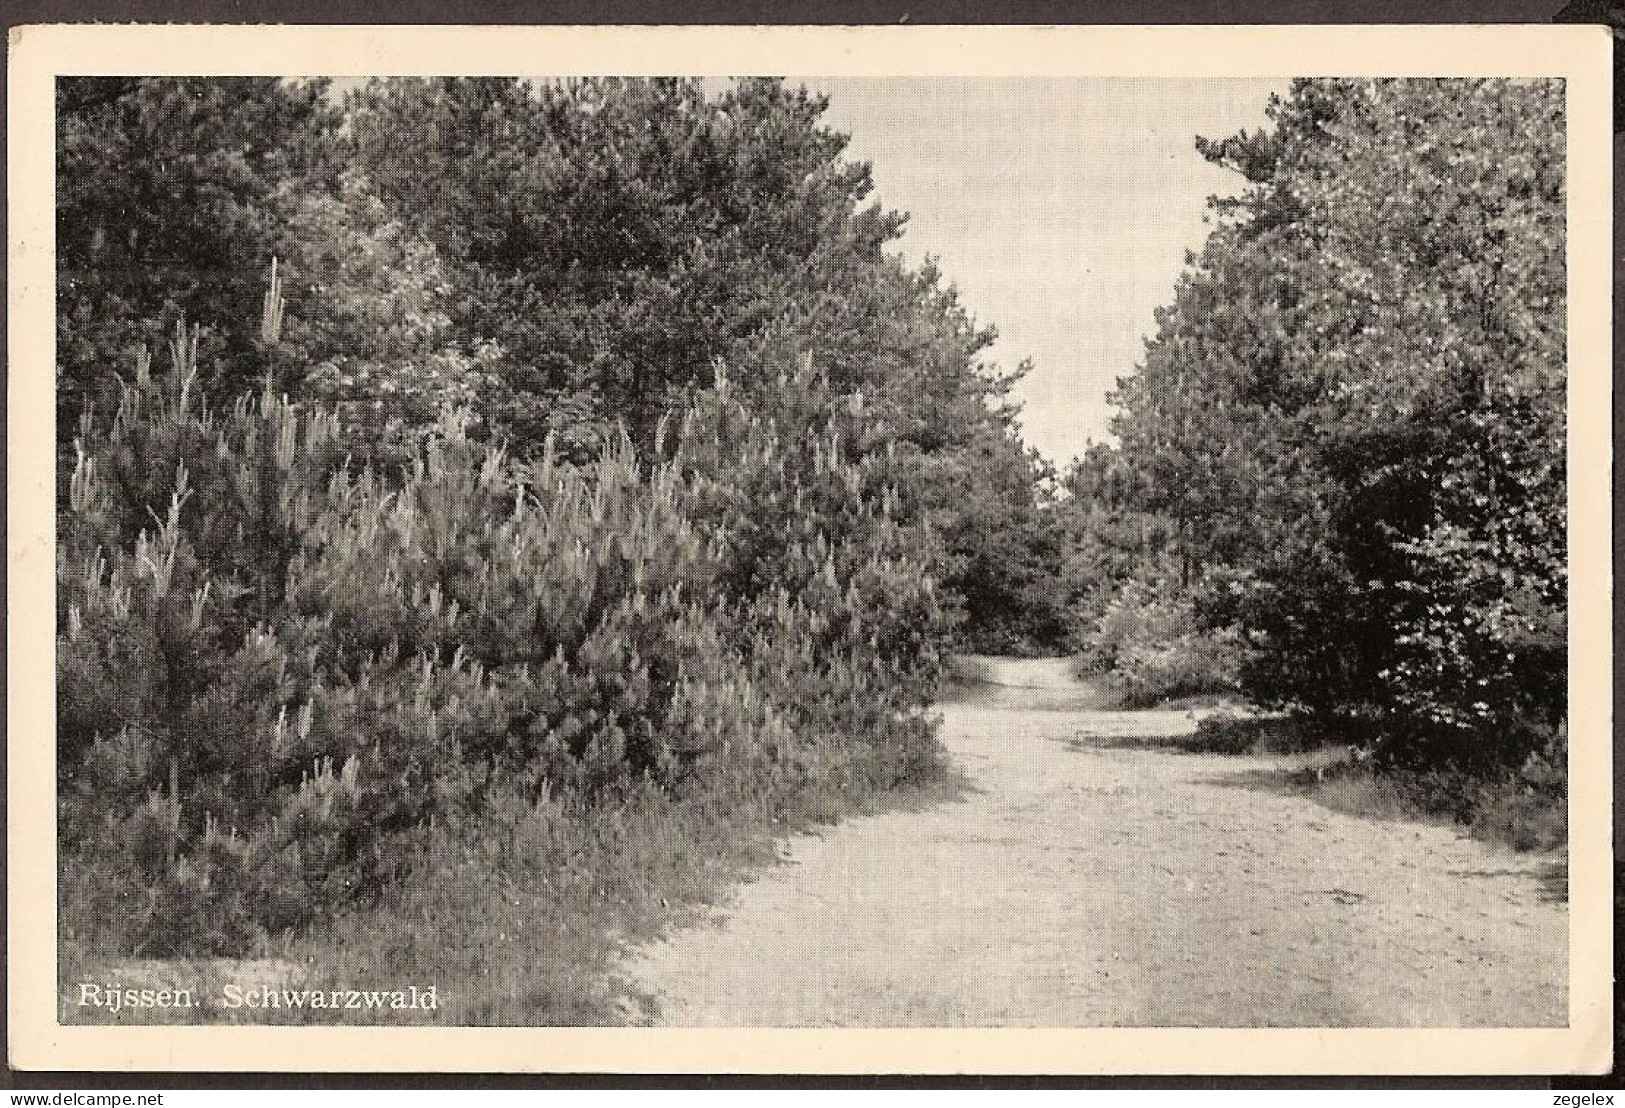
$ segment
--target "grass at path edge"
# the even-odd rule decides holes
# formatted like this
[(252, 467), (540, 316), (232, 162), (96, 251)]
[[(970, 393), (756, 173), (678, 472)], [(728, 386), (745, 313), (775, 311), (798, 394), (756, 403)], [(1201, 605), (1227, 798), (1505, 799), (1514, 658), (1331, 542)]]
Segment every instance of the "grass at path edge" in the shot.
[[(333, 916), (305, 933), (269, 941), (243, 961), (147, 962), (100, 953), (71, 933), (71, 910), (59, 914), (59, 1018), (68, 1023), (415, 1024), (437, 1026), (611, 1026), (645, 1019), (635, 985), (616, 976), (616, 965), (630, 948), (694, 921), (753, 873), (778, 862), (788, 837), (845, 819), (895, 810), (916, 810), (954, 799), (969, 787), (939, 748), (937, 760), (890, 790), (811, 793), (790, 799), (708, 794), (679, 799), (650, 788), (589, 811), (514, 800), (467, 826), (437, 828), (427, 848), (411, 861), (410, 876), (380, 901)], [(221, 1002), (225, 984), (278, 989), (388, 989), (436, 986), (437, 1009), (374, 1011), (228, 1008)], [(109, 1011), (72, 1005), (80, 981), (127, 982), (133, 987), (191, 987), (203, 1002), (198, 1008)], [(60, 901), (71, 905), (78, 875), (65, 866)]]

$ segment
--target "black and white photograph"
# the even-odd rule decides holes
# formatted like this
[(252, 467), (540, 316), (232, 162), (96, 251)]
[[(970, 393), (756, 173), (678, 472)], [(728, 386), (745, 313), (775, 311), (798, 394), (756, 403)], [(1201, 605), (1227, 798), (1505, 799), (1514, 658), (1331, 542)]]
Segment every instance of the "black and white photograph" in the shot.
[[(1219, 70), (1107, 64), (980, 71), (911, 63), (899, 32), (895, 72), (853, 72), (772, 39), (725, 71), (676, 51), (618, 70), (541, 47), (495, 71), (306, 68), (184, 73), (209, 57), (49, 73), (50, 206), (43, 219), (38, 364), (13, 363), (12, 451), (25, 423), (50, 528), (10, 580), (38, 606), (31, 663), (53, 684), (12, 681), (43, 732), (10, 731), (37, 759), (32, 798), (39, 904), (11, 878), (11, 913), (38, 908), (52, 961), (14, 972), (11, 997), (53, 1028), (252, 1028), (1371, 1030), (1532, 1032), (1519, 1064), (1580, 1071), (1608, 1057), (1607, 801), (1602, 796), (1610, 755), (1606, 499), (1608, 475), (1606, 281), (1581, 289), (1575, 259), (1607, 258), (1608, 205), (1576, 167), (1576, 69), (1607, 77), (1607, 32), (1528, 28), (1529, 65), (1349, 71), (1311, 50)], [(19, 373), (50, 406), (18, 405)], [(54, 488), (39, 466), (53, 424)]]

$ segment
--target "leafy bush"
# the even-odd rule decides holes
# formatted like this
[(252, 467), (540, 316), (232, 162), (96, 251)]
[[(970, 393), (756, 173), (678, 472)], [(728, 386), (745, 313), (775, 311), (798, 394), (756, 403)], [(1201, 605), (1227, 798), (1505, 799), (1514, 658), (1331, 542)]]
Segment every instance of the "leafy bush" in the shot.
[(1183, 696), (1236, 691), (1243, 653), (1234, 632), (1205, 630), (1198, 625), (1190, 603), (1162, 598), (1153, 590), (1137, 582), (1130, 582), (1106, 603), (1077, 667), (1081, 674), (1106, 673), (1124, 706), (1143, 707)]
[(283, 216), (270, 296), (276, 303), (275, 363), (298, 395), (325, 400), (342, 416), (352, 448), (358, 455), (381, 462), (410, 451), (448, 406), (478, 409), (493, 385), (488, 369), (501, 352), (489, 342), (472, 343), (469, 353), (460, 348), (449, 311), (455, 293), (445, 260), (420, 232), (410, 231), (386, 208), (363, 173), (347, 169), (328, 191), (301, 181), (281, 181), (272, 201)]

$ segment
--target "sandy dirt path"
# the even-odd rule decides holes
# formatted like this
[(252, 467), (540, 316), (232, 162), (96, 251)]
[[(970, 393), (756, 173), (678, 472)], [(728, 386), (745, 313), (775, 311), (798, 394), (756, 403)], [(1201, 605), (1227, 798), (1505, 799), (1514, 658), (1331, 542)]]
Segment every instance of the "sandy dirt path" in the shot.
[(621, 970), (659, 1023), (674, 1026), (1548, 1026), (1566, 1023), (1567, 914), (1550, 878), (1553, 862), (1471, 842), (1448, 827), (1355, 818), (1257, 784), (1280, 758), (1213, 756), (1112, 744), (1189, 733), (1196, 717), (1184, 711), (1100, 711), (1055, 661), (994, 663), (991, 685), (944, 709), (943, 742), (971, 785), (961, 797), (929, 808), (856, 819), (789, 841), (785, 864), (769, 868), (705, 921), (634, 953)]

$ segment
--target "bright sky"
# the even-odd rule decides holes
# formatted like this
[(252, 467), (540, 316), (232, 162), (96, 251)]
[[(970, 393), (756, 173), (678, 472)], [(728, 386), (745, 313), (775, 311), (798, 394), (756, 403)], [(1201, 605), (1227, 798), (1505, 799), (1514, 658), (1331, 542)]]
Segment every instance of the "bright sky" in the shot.
[(829, 123), (852, 136), (850, 156), (872, 162), (879, 201), (912, 214), (901, 248), (911, 262), (933, 253), (979, 322), (995, 324), (1000, 336), (992, 357), (1007, 369), (1029, 356), (1037, 366), (1019, 388), (1025, 441), (1062, 466), (1092, 440), (1107, 437), (1106, 393), (1138, 364), (1156, 307), (1168, 302), (1187, 250), (1201, 246), (1207, 195), (1237, 191), (1239, 178), (1204, 161), (1193, 150), (1194, 135), (1218, 138), (1263, 124), (1269, 92), (1285, 92), (1285, 82), (1252, 79), (1006, 78), (797, 78), (830, 96)]

